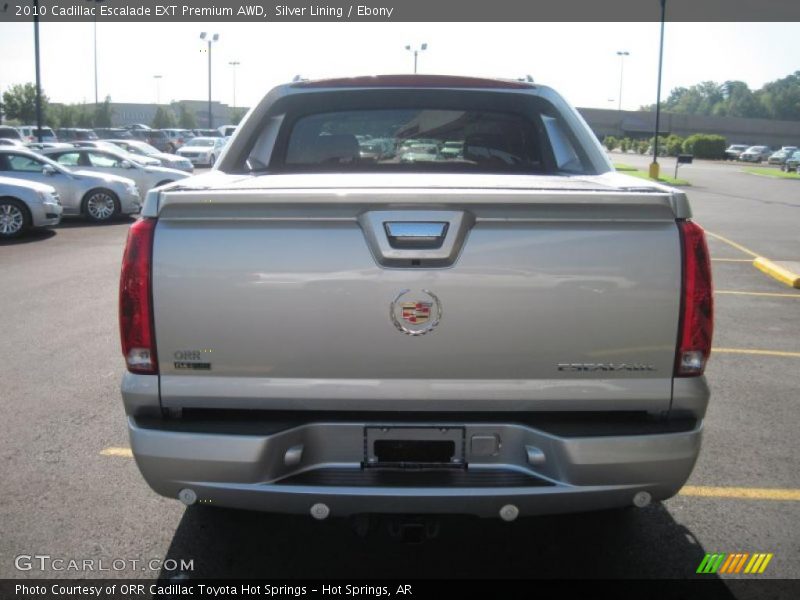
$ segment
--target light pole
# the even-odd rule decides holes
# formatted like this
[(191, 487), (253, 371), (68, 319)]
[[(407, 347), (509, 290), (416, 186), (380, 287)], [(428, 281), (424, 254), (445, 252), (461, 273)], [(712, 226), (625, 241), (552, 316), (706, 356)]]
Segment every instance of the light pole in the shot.
[(230, 61), (228, 64), (232, 67), (233, 75), (233, 109), (235, 112), (236, 106), (236, 67), (240, 65), (240, 61)]
[(162, 75), (154, 75), (153, 78), (155, 79), (156, 83), (156, 94), (157, 100), (156, 104), (160, 106), (160, 80), (162, 79)]
[(98, 69), (97, 44), (97, 18), (98, 4), (105, 0), (94, 0), (95, 4), (94, 9), (94, 26), (93, 24), (94, 32), (94, 70), (95, 104), (95, 110), (97, 110), (97, 106), (99, 102)]
[(213, 129), (212, 104), (212, 80), (211, 69), (212, 65), (211, 58), (211, 54), (212, 42), (217, 42), (219, 39), (219, 34), (208, 34), (205, 32), (201, 32), (200, 37), (201, 40), (207, 40), (208, 48), (207, 47), (208, 55), (208, 128)]
[(37, 141), (41, 143), (43, 140), (42, 125), (42, 114), (40, 64), (39, 26), (39, 5), (38, 0), (33, 0), (34, 12), (34, 34), (35, 56), (35, 69), (36, 91), (35, 107), (37, 132)]
[(424, 43), (418, 48), (412, 49), (411, 45), (405, 45), (405, 50), (413, 52), (414, 60), (414, 74), (418, 73), (417, 72), (418, 53), (427, 50), (428, 44)]
[(618, 109), (621, 113), (622, 107), (622, 99), (623, 81), (624, 59), (625, 57), (631, 54), (627, 51), (617, 51), (616, 53), (620, 58), (620, 81), (619, 90), (618, 105)]
[(663, 58), (664, 29), (665, 17), (666, 0), (659, 0), (661, 7), (660, 45), (659, 58), (657, 92), (656, 111), (653, 161), (649, 168), (649, 176), (653, 179), (658, 179), (660, 168), (658, 161), (659, 133), (660, 125), (660, 99), (662, 72)]

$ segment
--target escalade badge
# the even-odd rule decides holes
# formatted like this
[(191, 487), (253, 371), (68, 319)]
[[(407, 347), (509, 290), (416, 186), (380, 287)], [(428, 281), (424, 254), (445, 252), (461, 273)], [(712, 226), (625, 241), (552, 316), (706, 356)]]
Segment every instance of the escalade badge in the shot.
[(427, 322), (429, 319), (432, 302), (411, 302), (404, 302), (401, 304), (402, 308), (402, 318), (409, 323), (414, 324), (421, 324)]
[(407, 289), (400, 292), (390, 304), (390, 319), (397, 329), (408, 335), (416, 336), (426, 334), (436, 327), (440, 322), (442, 313), (440, 300), (437, 296), (428, 290), (422, 290), (417, 292)]

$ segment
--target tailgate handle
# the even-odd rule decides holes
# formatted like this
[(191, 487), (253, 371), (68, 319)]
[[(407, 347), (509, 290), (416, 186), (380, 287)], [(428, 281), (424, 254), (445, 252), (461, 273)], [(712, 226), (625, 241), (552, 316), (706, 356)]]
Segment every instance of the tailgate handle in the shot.
[(407, 222), (384, 222), (384, 228), (391, 248), (437, 249), (441, 247), (445, 239), (449, 222), (427, 222), (409, 221)]

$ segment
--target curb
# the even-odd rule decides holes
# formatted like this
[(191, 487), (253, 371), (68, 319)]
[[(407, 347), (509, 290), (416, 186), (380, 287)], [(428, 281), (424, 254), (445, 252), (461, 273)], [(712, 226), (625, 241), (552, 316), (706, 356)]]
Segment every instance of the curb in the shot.
[(799, 181), (800, 178), (788, 177), (783, 177), (775, 175), (771, 175), (759, 173), (755, 173), (745, 170), (739, 172), (746, 174), (758, 177), (762, 177), (767, 178), (774, 180), (787, 180), (791, 181), (792, 180)]
[(800, 289), (800, 274), (793, 271), (794, 266), (800, 263), (776, 263), (764, 257), (758, 257), (752, 262), (753, 266), (782, 283), (794, 288)]

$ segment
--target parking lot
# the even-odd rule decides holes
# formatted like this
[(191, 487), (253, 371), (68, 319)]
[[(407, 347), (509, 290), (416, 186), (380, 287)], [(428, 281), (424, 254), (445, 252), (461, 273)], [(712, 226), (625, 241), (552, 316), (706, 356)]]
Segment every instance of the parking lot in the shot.
[[(800, 260), (800, 182), (745, 174), (739, 165), (698, 161), (681, 169), (680, 176), (693, 182), (688, 191), (697, 221), (708, 230), (716, 288), (715, 349), (707, 372), (713, 392), (700, 459), (687, 486), (675, 499), (643, 509), (523, 519), (513, 523), (456, 518), (442, 520), (440, 536), (419, 545), (398, 542), (384, 522), (360, 538), (346, 521), (313, 522), (310, 517), (285, 517), (181, 504), (155, 495), (141, 478), (129, 452), (119, 384), (124, 367), (118, 343), (117, 314), (118, 272), (129, 219), (98, 227), (76, 219), (0, 247), (0, 306), (2, 400), (0, 412), (5, 434), (0, 439), (0, 470), (4, 491), (1, 507), (0, 577), (86, 576), (80, 572), (18, 571), (13, 564), (19, 554), (44, 554), (64, 558), (193, 560), (188, 577), (504, 577), (691, 577), (707, 552), (762, 552), (775, 554), (762, 578), (800, 578), (800, 437), (798, 433), (800, 373), (800, 293), (753, 268), (753, 254), (776, 260)], [(102, 576), (151, 577), (162, 574), (139, 566), (105, 572)], [(613, 159), (646, 169), (649, 158), (627, 155)], [(675, 159), (664, 158), (664, 170), (671, 173)]]

